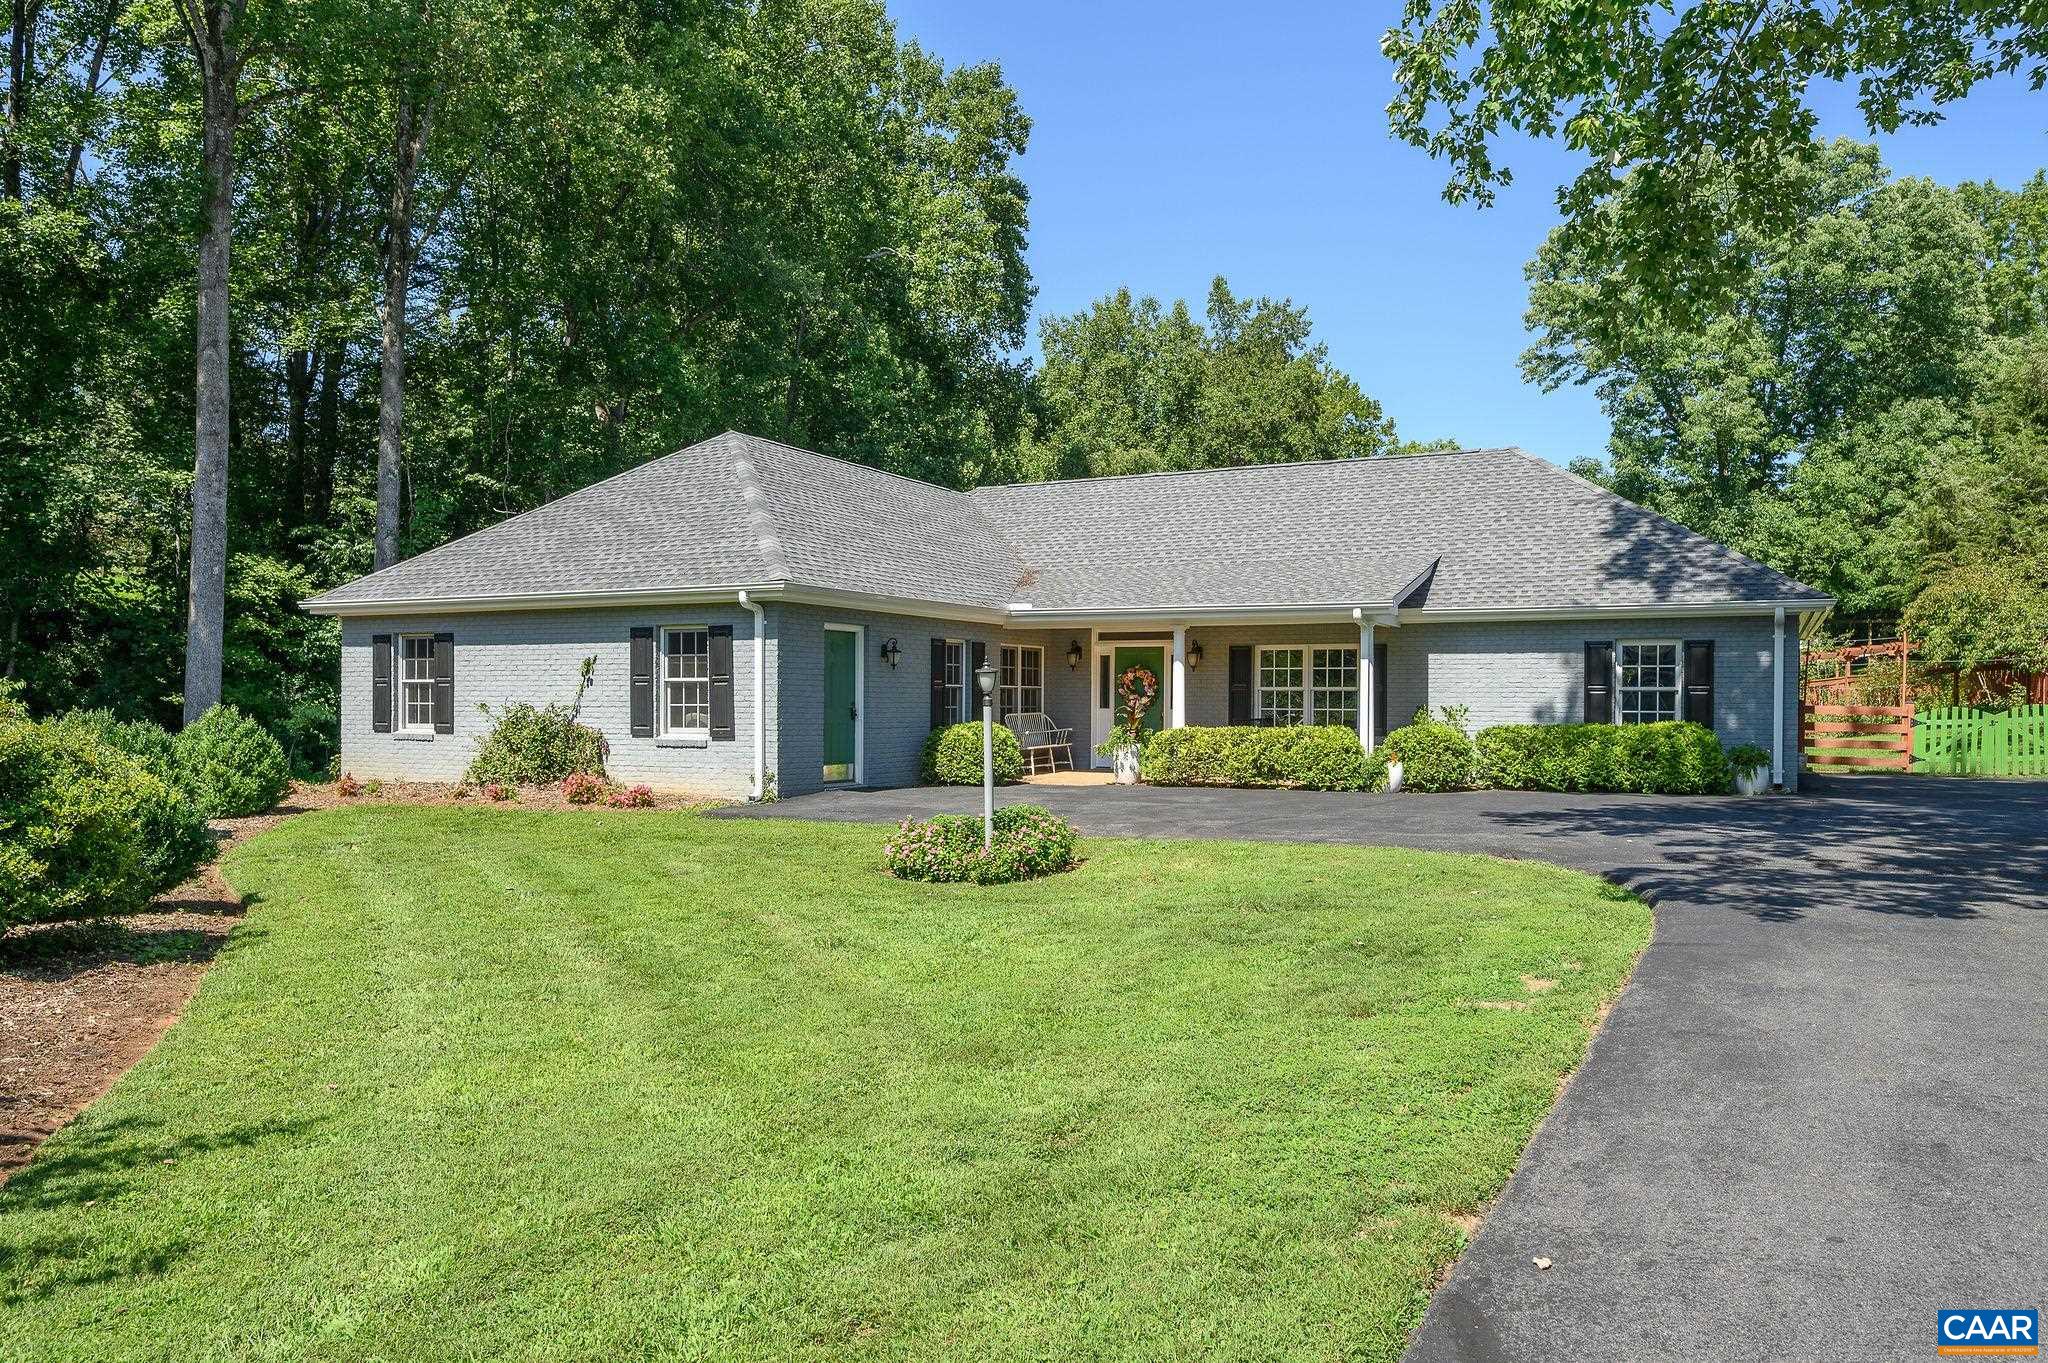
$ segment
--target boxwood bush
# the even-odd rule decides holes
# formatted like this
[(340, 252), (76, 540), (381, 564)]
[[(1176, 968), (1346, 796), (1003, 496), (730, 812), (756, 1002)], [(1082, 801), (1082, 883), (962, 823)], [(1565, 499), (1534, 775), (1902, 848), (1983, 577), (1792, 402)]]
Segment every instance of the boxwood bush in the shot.
[(474, 784), (554, 785), (577, 773), (604, 776), (606, 747), (602, 734), (578, 722), (574, 709), (555, 703), (542, 708), (520, 702), (494, 712), (486, 705), (478, 708), (493, 723), (466, 772), (465, 779)]
[[(982, 784), (982, 725), (977, 721), (952, 724), (932, 730), (923, 746), (920, 757), (920, 778), (923, 784), (978, 785)], [(993, 725), (991, 751), (994, 778), (997, 783), (1016, 782), (1023, 773), (1022, 753), (1015, 735), (1006, 725)]]
[(1474, 782), (1474, 746), (1460, 725), (1445, 720), (1432, 718), (1420, 711), (1412, 723), (1387, 735), (1382, 749), (1387, 758), (1403, 763), (1403, 789), (1425, 792), (1449, 791), (1469, 788)]
[(289, 765), (282, 746), (263, 727), (230, 705), (215, 705), (173, 739), (177, 781), (189, 800), (211, 819), (259, 814), (277, 803), (289, 785)]
[(1507, 789), (1685, 794), (1721, 794), (1731, 788), (1733, 772), (1727, 756), (1710, 728), (1684, 721), (1638, 725), (1572, 724), (1494, 726), (1481, 732), (1476, 743), (1478, 782)]
[(898, 878), (947, 883), (1003, 884), (1067, 870), (1075, 863), (1076, 836), (1072, 826), (1039, 805), (1011, 805), (994, 812), (993, 847), (984, 850), (982, 819), (967, 815), (941, 815), (921, 821), (905, 819), (885, 844), (884, 861), (890, 872)]
[(181, 882), (213, 856), (215, 849), (202, 815), (173, 788), (128, 755), (97, 739), (89, 724), (58, 722), (33, 723), (12, 715), (0, 719), (0, 926), (130, 912), (143, 908), (157, 894)]
[(1367, 789), (1371, 783), (1371, 765), (1355, 730), (1345, 726), (1187, 727), (1159, 732), (1145, 746), (1139, 771), (1146, 782), (1158, 785), (1204, 785), (1346, 790)]

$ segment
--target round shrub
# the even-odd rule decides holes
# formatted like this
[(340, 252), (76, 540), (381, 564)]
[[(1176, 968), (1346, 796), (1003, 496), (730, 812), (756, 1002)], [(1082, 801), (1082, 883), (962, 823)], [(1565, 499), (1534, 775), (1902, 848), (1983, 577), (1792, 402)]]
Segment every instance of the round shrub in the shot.
[(606, 752), (605, 739), (596, 731), (578, 723), (573, 709), (555, 703), (542, 708), (520, 703), (494, 713), (487, 707), (480, 708), (493, 725), (467, 770), (465, 779), (474, 783), (553, 785), (577, 773), (603, 777)]
[(238, 817), (260, 813), (277, 803), (289, 784), (289, 766), (282, 746), (260, 725), (230, 705), (216, 705), (176, 736), (174, 747), (177, 782), (188, 798), (208, 818)]
[(1474, 745), (1461, 728), (1451, 723), (1419, 716), (1416, 721), (1387, 735), (1384, 746), (1388, 758), (1403, 763), (1403, 788), (1426, 792), (1447, 791), (1467, 788), (1473, 783)]
[(178, 785), (175, 737), (162, 726), (146, 720), (120, 721), (112, 710), (102, 709), (69, 712), (59, 722), (64, 725), (82, 729), (98, 741), (133, 758), (146, 770), (167, 784)]
[[(933, 730), (925, 742), (920, 757), (921, 780), (924, 784), (977, 785), (982, 784), (982, 725), (978, 722), (962, 722)], [(996, 723), (993, 727), (991, 754), (995, 781), (1000, 784), (1016, 782), (1023, 773), (1022, 754), (1015, 735), (1006, 725)]]
[(888, 870), (897, 878), (946, 883), (1004, 884), (1069, 869), (1075, 860), (1076, 836), (1072, 826), (1039, 805), (1011, 805), (994, 812), (993, 847), (983, 848), (983, 826), (979, 816), (941, 815), (922, 821), (904, 820), (885, 845), (884, 858)]
[(571, 804), (589, 804), (598, 801), (607, 793), (605, 780), (587, 773), (575, 772), (563, 779), (562, 786), (563, 797)]
[(133, 759), (96, 739), (86, 726), (61, 723), (38, 724), (0, 719), (0, 928), (23, 923), (131, 912), (144, 908), (154, 895), (182, 881), (213, 856), (214, 846), (201, 815), (184, 798)]

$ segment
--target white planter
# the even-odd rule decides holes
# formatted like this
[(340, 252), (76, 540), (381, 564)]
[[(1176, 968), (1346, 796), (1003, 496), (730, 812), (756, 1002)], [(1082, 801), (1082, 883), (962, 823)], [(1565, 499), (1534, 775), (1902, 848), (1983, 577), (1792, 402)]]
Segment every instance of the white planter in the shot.
[(1402, 789), (1404, 778), (1404, 770), (1402, 762), (1398, 760), (1391, 760), (1387, 767), (1387, 779), (1386, 788), (1388, 793), (1397, 793)]
[(1116, 784), (1136, 784), (1139, 779), (1139, 766), (1140, 750), (1136, 745), (1117, 749), (1111, 754)]
[(1738, 772), (1735, 777), (1735, 787), (1738, 795), (1748, 797), (1760, 795), (1768, 788), (1769, 780), (1768, 768), (1747, 772)]

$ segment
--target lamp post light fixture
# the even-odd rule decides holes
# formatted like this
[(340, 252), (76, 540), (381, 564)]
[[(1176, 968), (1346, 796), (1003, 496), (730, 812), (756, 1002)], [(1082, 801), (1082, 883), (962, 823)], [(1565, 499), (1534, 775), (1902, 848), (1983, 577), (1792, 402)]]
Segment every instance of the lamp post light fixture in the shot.
[(893, 670), (897, 665), (900, 658), (900, 650), (897, 639), (892, 636), (882, 644), (880, 652), (882, 658)]
[(1066, 657), (1071, 670), (1078, 670), (1082, 663), (1084, 655), (1081, 643), (1077, 639), (1070, 642)]
[(996, 681), (996, 667), (986, 661), (973, 673), (982, 698), (983, 722), (982, 748), (984, 800), (984, 851), (992, 851), (993, 836), (992, 705), (992, 698)]

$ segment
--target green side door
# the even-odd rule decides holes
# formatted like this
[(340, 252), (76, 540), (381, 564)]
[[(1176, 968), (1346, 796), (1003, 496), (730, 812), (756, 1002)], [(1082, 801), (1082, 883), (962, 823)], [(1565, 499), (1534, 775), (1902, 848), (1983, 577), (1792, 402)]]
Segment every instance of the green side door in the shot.
[(824, 633), (823, 728), (823, 779), (828, 782), (853, 780), (855, 775), (857, 709), (856, 682), (858, 666), (856, 633), (828, 628)]
[(1117, 646), (1112, 654), (1112, 721), (1121, 721), (1123, 701), (1118, 690), (1118, 683), (1126, 670), (1135, 666), (1142, 666), (1151, 672), (1157, 684), (1153, 700), (1141, 720), (1141, 729), (1149, 733), (1159, 731), (1162, 726), (1168, 678), (1165, 669), (1166, 651), (1163, 646)]

